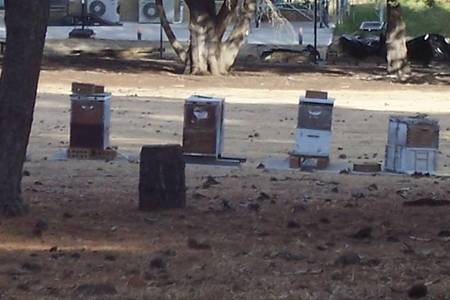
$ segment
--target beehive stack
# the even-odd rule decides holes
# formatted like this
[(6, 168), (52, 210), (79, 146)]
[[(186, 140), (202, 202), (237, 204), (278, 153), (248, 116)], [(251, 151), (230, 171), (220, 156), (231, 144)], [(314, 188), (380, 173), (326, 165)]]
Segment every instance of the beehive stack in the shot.
[(305, 97), (300, 97), (298, 116), (298, 122), (295, 134), (295, 143), (293, 151), (290, 154), (290, 162), (291, 167), (300, 167), (295, 164), (301, 165), (302, 160), (310, 158), (317, 159), (317, 164), (319, 168), (325, 168), (328, 164), (330, 152), (333, 107), (334, 103), (334, 99), (328, 97), (328, 93), (319, 91), (307, 91)]
[(71, 103), (70, 138), (69, 156), (81, 158), (95, 158), (90, 156), (100, 156), (109, 146), (110, 120), (111, 116), (110, 107), (111, 94), (104, 91), (104, 87), (92, 84), (76, 83), (72, 83), (72, 93), (70, 97)]
[(439, 143), (439, 126), (438, 121), (421, 116), (415, 117), (405, 116), (392, 116), (389, 118), (388, 141), (386, 146), (385, 161), (385, 170), (394, 172), (405, 173), (414, 173), (431, 174), (436, 171), (437, 161), (437, 154)]

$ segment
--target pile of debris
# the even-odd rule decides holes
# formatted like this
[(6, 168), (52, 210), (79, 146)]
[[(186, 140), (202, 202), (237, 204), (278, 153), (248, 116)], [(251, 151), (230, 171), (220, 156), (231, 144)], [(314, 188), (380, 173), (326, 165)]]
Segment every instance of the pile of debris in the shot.
[[(360, 61), (382, 63), (386, 60), (386, 40), (383, 32), (379, 36), (347, 35), (343, 35), (336, 39), (333, 43), (329, 45), (327, 53), (327, 61), (330, 63), (347, 62), (352, 62), (356, 64)], [(449, 40), (443, 36), (438, 34), (427, 34), (412, 39), (407, 42), (408, 58), (412, 63), (419, 63), (427, 66), (434, 62), (441, 64), (450, 64), (450, 47)]]

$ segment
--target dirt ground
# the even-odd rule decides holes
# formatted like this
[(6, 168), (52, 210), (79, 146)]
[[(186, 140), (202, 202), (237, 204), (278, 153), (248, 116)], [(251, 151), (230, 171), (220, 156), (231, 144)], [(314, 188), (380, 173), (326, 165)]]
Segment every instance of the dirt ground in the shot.
[[(284, 157), (292, 147), (298, 99), (308, 89), (327, 90), (336, 100), (333, 127), (332, 160), (354, 162), (383, 161), (388, 115), (426, 113), (438, 119), (441, 125), (439, 171), (449, 174), (450, 152), (450, 89), (447, 76), (422, 75), (417, 83), (401, 84), (379, 79), (377, 71), (361, 68), (328, 68), (324, 70), (293, 68), (274, 68), (257, 72), (243, 68), (228, 77), (194, 77), (176, 74), (163, 67), (154, 71), (140, 69), (136, 71), (102, 68), (86, 71), (84, 66), (66, 69), (48, 63), (42, 73), (23, 187), (30, 214), (23, 218), (0, 220), (0, 299), (318, 299), (408, 299), (408, 290), (417, 283), (416, 297), (423, 283), (428, 291), (424, 299), (450, 299), (450, 177), (368, 176), (265, 170), (255, 168), (266, 157)], [(185, 209), (149, 213), (139, 212), (137, 187), (139, 166), (136, 162), (142, 144), (181, 143), (184, 99), (194, 93), (226, 97), (225, 154), (248, 157), (248, 162), (239, 168), (187, 165), (187, 205)], [(52, 161), (54, 154), (68, 147), (69, 95), (72, 80), (102, 84), (113, 93), (111, 143), (133, 161)]]

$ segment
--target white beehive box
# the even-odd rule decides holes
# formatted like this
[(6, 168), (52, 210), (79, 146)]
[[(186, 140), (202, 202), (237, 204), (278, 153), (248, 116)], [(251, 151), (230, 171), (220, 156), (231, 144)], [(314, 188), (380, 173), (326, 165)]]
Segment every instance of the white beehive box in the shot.
[(330, 153), (331, 135), (331, 131), (304, 129), (300, 128), (296, 129), (295, 136), (295, 143), (293, 153), (308, 156), (319, 156), (328, 157)]
[(411, 174), (413, 173), (432, 174), (436, 173), (437, 163), (437, 152), (439, 141), (439, 126), (436, 120), (429, 119), (422, 117), (413, 117), (393, 116), (389, 118), (388, 143), (386, 147), (385, 160), (385, 170), (395, 172)]
[(322, 157), (326, 157), (330, 156), (331, 142), (332, 115), (333, 111), (334, 99), (328, 97), (327, 92), (313, 91), (307, 91), (305, 97), (301, 96), (300, 98), (298, 114), (298, 122), (295, 134), (295, 145), (292, 154), (303, 156)]
[(413, 148), (391, 145), (387, 145), (386, 147), (385, 170), (387, 171), (411, 174), (417, 173), (424, 174), (433, 174), (436, 172), (437, 164), (437, 150), (429, 148)]

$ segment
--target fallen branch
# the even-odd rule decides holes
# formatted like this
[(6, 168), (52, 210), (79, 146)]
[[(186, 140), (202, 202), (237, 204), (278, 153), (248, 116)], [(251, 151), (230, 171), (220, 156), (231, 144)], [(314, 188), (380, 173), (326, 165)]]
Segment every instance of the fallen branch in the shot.
[(412, 240), (423, 242), (428, 242), (432, 241), (432, 239), (426, 238), (422, 238), (414, 236), (413, 236), (408, 237)]
[(422, 207), (427, 206), (431, 207), (450, 206), (450, 201), (448, 200), (434, 200), (430, 198), (424, 198), (422, 199), (416, 200), (403, 202), (403, 206), (413, 206)]

